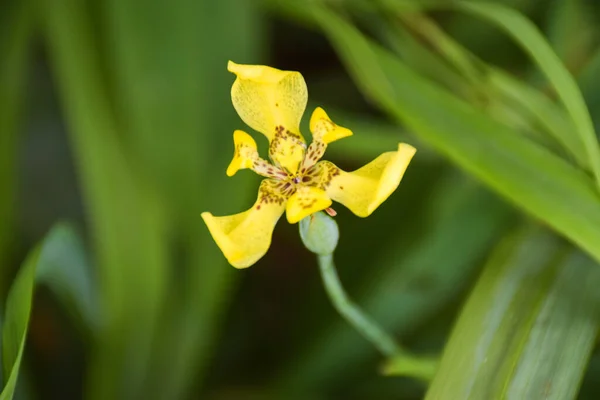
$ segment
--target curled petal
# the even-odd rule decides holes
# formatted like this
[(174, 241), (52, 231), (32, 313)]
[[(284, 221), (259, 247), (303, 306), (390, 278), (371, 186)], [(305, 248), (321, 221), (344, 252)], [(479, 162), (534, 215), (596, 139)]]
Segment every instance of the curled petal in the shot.
[(284, 132), (288, 131), (296, 135), (300, 134), (299, 125), (306, 106), (308, 94), (306, 84), (300, 72), (282, 71), (271, 67), (255, 65), (242, 65), (229, 61), (228, 70), (237, 76), (231, 91), (233, 105), (241, 118), (249, 126), (265, 135), (270, 141), (275, 137), (276, 129), (280, 129)]
[(321, 171), (321, 182), (330, 198), (344, 205), (358, 216), (363, 217), (369, 216), (379, 205), (385, 201), (398, 186), (416, 150), (415, 148), (407, 144), (399, 143), (398, 151), (384, 153), (368, 164), (353, 172), (344, 172), (331, 163), (325, 162), (317, 164)]
[(238, 170), (243, 169), (252, 168), (254, 161), (258, 159), (257, 145), (253, 138), (245, 132), (237, 129), (234, 133), (234, 156), (226, 172), (228, 176), (233, 176)]
[(281, 179), (287, 177), (287, 173), (273, 166), (261, 158), (259, 157), (256, 143), (252, 137), (244, 131), (236, 130), (234, 133), (234, 155), (232, 160), (228, 167), (226, 172), (228, 176), (232, 176), (236, 174), (239, 169), (251, 169), (259, 175), (271, 178)]
[(207, 212), (201, 214), (213, 238), (231, 265), (237, 268), (246, 268), (257, 262), (267, 251), (270, 246), (273, 231), (275, 226), (285, 209), (287, 197), (281, 193), (279, 182), (266, 178), (261, 184), (257, 200), (251, 209), (241, 213), (229, 216), (216, 217)]
[(310, 129), (313, 136), (313, 140), (306, 152), (306, 156), (303, 161), (301, 167), (305, 169), (308, 169), (315, 165), (323, 156), (326, 150), (328, 144), (335, 141), (352, 135), (352, 131), (338, 125), (333, 122), (322, 108), (317, 107), (311, 116), (310, 125)]
[(308, 216), (314, 213), (328, 208), (332, 203), (332, 201), (324, 190), (316, 187), (304, 186), (300, 186), (294, 194), (289, 198), (286, 209), (286, 216), (289, 223), (296, 223)]
[(312, 114), (310, 121), (310, 129), (313, 135), (313, 140), (323, 142), (327, 144), (352, 135), (352, 131), (348, 129), (335, 124), (321, 107), (317, 107)]

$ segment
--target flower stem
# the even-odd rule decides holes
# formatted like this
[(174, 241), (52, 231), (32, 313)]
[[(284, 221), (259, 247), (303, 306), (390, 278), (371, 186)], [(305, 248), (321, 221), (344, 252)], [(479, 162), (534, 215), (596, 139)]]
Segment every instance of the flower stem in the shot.
[(321, 274), (328, 295), (334, 306), (338, 311), (362, 336), (368, 340), (386, 357), (395, 357), (404, 353), (401, 347), (375, 322), (365, 315), (361, 309), (349, 298), (340, 281), (333, 260), (333, 254), (319, 255), (318, 258)]

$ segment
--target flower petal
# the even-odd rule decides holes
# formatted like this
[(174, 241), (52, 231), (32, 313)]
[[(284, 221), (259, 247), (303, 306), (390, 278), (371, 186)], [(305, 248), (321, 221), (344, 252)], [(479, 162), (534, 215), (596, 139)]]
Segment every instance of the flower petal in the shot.
[(287, 173), (278, 168), (273, 166), (266, 161), (259, 157), (256, 143), (252, 137), (244, 131), (236, 130), (234, 133), (234, 155), (232, 160), (227, 169), (227, 175), (232, 176), (236, 174), (239, 169), (251, 169), (261, 176), (280, 179), (287, 178)]
[(384, 153), (368, 164), (353, 172), (344, 172), (329, 162), (322, 162), (316, 165), (321, 169), (321, 185), (326, 191), (330, 198), (344, 205), (359, 217), (367, 217), (382, 203), (389, 197), (399, 184), (407, 167), (416, 151), (414, 147), (407, 144), (399, 143), (398, 151)]
[(322, 108), (317, 107), (311, 116), (310, 125), (310, 129), (313, 136), (313, 140), (306, 152), (306, 155), (301, 165), (303, 170), (307, 170), (316, 164), (323, 156), (326, 150), (328, 144), (335, 141), (353, 135), (352, 131), (338, 125), (333, 122)]
[(287, 197), (281, 193), (280, 182), (266, 178), (261, 184), (257, 200), (251, 209), (244, 212), (229, 216), (216, 217), (207, 211), (201, 214), (213, 238), (231, 265), (237, 268), (246, 268), (257, 262), (267, 251), (270, 246), (273, 231), (275, 226), (285, 209)]
[(323, 142), (327, 144), (352, 135), (352, 131), (348, 129), (335, 124), (321, 107), (317, 107), (312, 114), (310, 122), (310, 129), (313, 136), (313, 140)]
[(253, 138), (245, 132), (237, 129), (234, 133), (234, 156), (226, 172), (228, 176), (233, 176), (238, 170), (243, 169), (252, 168), (254, 162), (258, 157), (257, 145)]
[(270, 141), (275, 137), (276, 127), (280, 127), (283, 132), (288, 131), (294, 134), (300, 135), (299, 125), (306, 106), (308, 94), (306, 84), (300, 72), (284, 71), (266, 66), (254, 65), (242, 65), (229, 61), (228, 70), (238, 76), (232, 87), (231, 94), (234, 107), (243, 121), (252, 128), (264, 134)]
[(324, 190), (313, 186), (299, 186), (294, 194), (289, 198), (286, 209), (286, 215), (289, 223), (296, 223), (308, 216), (314, 213), (328, 208), (332, 203), (332, 201)]

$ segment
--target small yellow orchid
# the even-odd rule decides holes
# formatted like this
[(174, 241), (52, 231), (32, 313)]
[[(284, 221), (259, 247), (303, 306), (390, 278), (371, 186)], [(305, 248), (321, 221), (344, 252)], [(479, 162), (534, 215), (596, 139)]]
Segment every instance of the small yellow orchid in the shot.
[(251, 209), (236, 215), (216, 217), (207, 211), (201, 214), (212, 236), (231, 265), (237, 268), (246, 268), (258, 261), (268, 250), (275, 225), (285, 210), (289, 223), (295, 223), (316, 212), (328, 209), (334, 200), (344, 205), (359, 217), (367, 217), (397, 188), (408, 165), (416, 150), (411, 146), (400, 142), (397, 151), (384, 153), (368, 164), (353, 172), (345, 172), (329, 161), (320, 161), (329, 143), (352, 135), (351, 131), (334, 123), (321, 107), (316, 108), (311, 117), (310, 125), (313, 141), (308, 147), (299, 129), (300, 121), (305, 110), (308, 96), (306, 84), (300, 72), (284, 71), (266, 66), (237, 64), (229, 61), (228, 70), (237, 76), (231, 91), (233, 104), (241, 119), (253, 129), (265, 135), (269, 141), (269, 157), (273, 164), (259, 157), (256, 143), (250, 135), (240, 129), (234, 132), (234, 157), (227, 170), (227, 176), (233, 176), (239, 169), (249, 169), (266, 178), (261, 182), (257, 200)]

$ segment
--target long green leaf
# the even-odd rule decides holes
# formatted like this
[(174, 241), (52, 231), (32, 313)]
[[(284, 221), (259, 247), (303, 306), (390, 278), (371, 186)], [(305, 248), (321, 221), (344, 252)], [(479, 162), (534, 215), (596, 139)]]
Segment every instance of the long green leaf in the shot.
[(533, 23), (516, 11), (499, 4), (479, 2), (470, 2), (461, 1), (454, 3), (458, 8), (491, 22), (503, 29), (525, 50), (530, 54), (555, 89), (559, 97), (573, 120), (577, 133), (585, 147), (591, 168), (600, 188), (600, 150), (590, 115), (582, 95), (575, 80)]
[(477, 177), (526, 211), (545, 222), (600, 260), (600, 229), (600, 198), (591, 180), (584, 174), (526, 138), (513, 134), (509, 129), (485, 116), (471, 106), (461, 101), (404, 66), (401, 61), (362, 36), (359, 31), (334, 13), (323, 7), (314, 7), (315, 16), (328, 36), (361, 90), (391, 115), (398, 119), (460, 166)]
[(599, 324), (600, 297), (596, 291), (600, 280), (600, 271), (596, 263), (562, 243), (553, 235), (538, 229), (529, 229), (504, 241), (494, 253), (466, 304), (447, 345), (438, 371), (428, 391), (426, 399), (454, 398), (459, 399), (574, 399), (593, 348)]
[[(480, 101), (476, 96), (483, 96), (485, 104), (482, 108), (492, 114), (500, 112), (499, 119), (506, 124), (512, 115), (522, 116), (517, 122), (527, 127), (529, 132), (534, 133), (538, 130), (544, 131), (564, 148), (567, 153), (576, 160), (578, 164), (584, 168), (589, 169), (589, 162), (585, 148), (579, 137), (573, 134), (575, 127), (565, 111), (544, 94), (527, 84), (511, 76), (500, 69), (486, 63), (458, 43), (423, 14), (412, 12), (407, 15), (401, 15), (404, 9), (399, 2), (389, 4), (389, 12), (399, 14), (405, 23), (429, 41), (425, 44), (414, 39), (406, 39), (406, 30), (399, 27), (388, 35), (400, 54), (405, 53), (404, 42), (412, 43), (411, 48), (417, 48), (411, 53), (420, 58), (430, 59), (428, 64), (441, 65), (447, 62), (453, 65), (472, 85), (467, 89), (459, 86), (459, 94), (465, 93), (471, 97), (476, 97), (472, 101), (476, 104)], [(551, 148), (553, 143), (538, 133), (535, 138)], [(433, 53), (430, 47), (435, 47), (443, 58)], [(410, 65), (422, 74), (423, 67)], [(445, 85), (456, 92), (456, 85)], [(396, 43), (403, 38), (402, 43)]]
[(193, 385), (197, 386), (211, 356), (221, 314), (236, 275), (217, 248), (200, 216), (202, 211), (210, 210), (216, 213), (236, 213), (247, 207), (255, 193), (251, 179), (245, 179), (236, 185), (229, 183), (224, 173), (233, 144), (230, 134), (243, 123), (236, 115), (230, 99), (230, 87), (234, 78), (226, 69), (228, 58), (238, 62), (259, 63), (260, 16), (252, 2), (229, 0), (210, 2), (179, 0), (166, 1), (115, 0), (102, 3), (104, 12), (101, 23), (105, 28), (105, 55), (111, 63), (114, 83), (114, 101), (120, 112), (120, 122), (127, 127), (125, 138), (143, 169), (147, 170), (155, 182), (168, 214), (171, 235), (178, 244), (177, 255), (178, 265), (172, 265), (189, 276), (185, 281), (173, 280), (165, 306), (165, 315), (153, 350), (150, 375), (140, 397), (157, 396), (168, 398), (183, 398)]
[(0, 194), (0, 293), (6, 289), (4, 280), (8, 271), (7, 265), (8, 249), (14, 235), (11, 231), (16, 228), (12, 225), (16, 200), (15, 167), (17, 135), (23, 103), (29, 51), (33, 24), (32, 7), (31, 2), (26, 0), (20, 1), (6, 1), (0, 7)]
[(11, 287), (8, 296), (2, 332), (2, 359), (3, 371), (7, 380), (0, 396), (1, 400), (12, 400), (17, 384), (26, 339), (35, 285), (45, 284), (63, 300), (67, 299), (82, 319), (88, 323), (97, 324), (98, 312), (95, 304), (94, 291), (90, 285), (90, 272), (80, 240), (71, 227), (63, 224), (58, 224), (50, 231), (40, 245), (30, 252)]
[(148, 178), (135, 164), (133, 157), (128, 157), (108, 93), (109, 86), (100, 60), (98, 47), (92, 33), (91, 11), (85, 7), (90, 4), (81, 0), (65, 0), (59, 2), (45, 1), (40, 13), (44, 37), (67, 123), (86, 205), (92, 228), (99, 275), (102, 282), (101, 304), (106, 316), (96, 345), (90, 370), (89, 393), (92, 397), (101, 399), (127, 397), (136, 397), (147, 378), (157, 323), (165, 295), (167, 250), (165, 240), (164, 211)]

